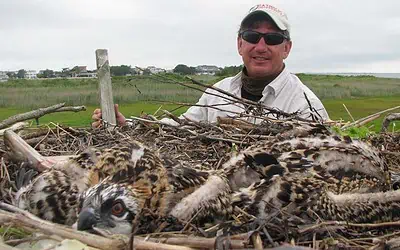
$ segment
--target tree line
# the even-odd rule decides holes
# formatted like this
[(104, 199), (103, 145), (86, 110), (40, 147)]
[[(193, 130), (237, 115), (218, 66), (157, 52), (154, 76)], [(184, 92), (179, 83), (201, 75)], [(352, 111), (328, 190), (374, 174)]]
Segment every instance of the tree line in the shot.
[[(121, 65), (117, 66), (110, 66), (110, 72), (112, 76), (121, 76), (142, 74), (143, 75), (150, 75), (152, 72), (147, 68), (140, 70), (136, 68), (133, 68), (129, 65)], [(49, 69), (41, 70), (37, 75), (38, 78), (46, 78), (63, 77), (67, 77), (71, 75), (71, 73), (78, 73), (79, 67), (75, 67), (69, 70), (60, 72)], [(179, 64), (171, 71), (174, 73), (184, 75), (193, 75), (202, 72), (199, 72), (197, 67), (190, 66), (183, 64)], [(239, 65), (240, 66), (226, 66), (222, 68), (215, 72), (215, 76), (223, 76), (232, 75), (236, 74), (242, 70), (243, 66)], [(27, 71), (23, 69), (19, 69), (17, 73), (13, 72), (7, 72), (8, 77), (13, 79), (18, 78), (25, 78)]]

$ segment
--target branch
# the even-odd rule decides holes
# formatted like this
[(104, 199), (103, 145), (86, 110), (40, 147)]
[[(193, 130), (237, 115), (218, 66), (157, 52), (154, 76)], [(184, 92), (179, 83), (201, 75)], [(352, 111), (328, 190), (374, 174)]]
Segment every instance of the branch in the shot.
[[(0, 203), (0, 208), (8, 210), (15, 213), (7, 212), (3, 210), (0, 210), (0, 222), (9, 221), (21, 226), (37, 229), (44, 233), (52, 235), (57, 235), (63, 238), (74, 239), (78, 240), (83, 243), (90, 246), (101, 249), (126, 249), (129, 238), (110, 239), (85, 232), (75, 230), (62, 225), (55, 224), (41, 219), (29, 213), (11, 205), (1, 202)], [(174, 246), (166, 244), (150, 242), (147, 242), (141, 239), (135, 239), (134, 244), (136, 250), (152, 249), (169, 250), (193, 250), (193, 248), (181, 246)]]
[(400, 108), (400, 106), (395, 106), (397, 107), (390, 108), (376, 113), (362, 118), (355, 121), (349, 124), (345, 125), (342, 127), (340, 128), (343, 130), (353, 126), (355, 126), (364, 121), (381, 114), (390, 111), (395, 110)]
[(7, 127), (17, 122), (28, 120), (35, 118), (37, 119), (38, 118), (45, 115), (46, 114), (51, 113), (65, 105), (65, 103), (61, 103), (45, 108), (40, 108), (36, 110), (30, 111), (22, 114), (18, 114), (11, 117), (5, 120), (0, 123), (0, 129), (6, 128)]
[(70, 111), (74, 112), (85, 111), (86, 107), (85, 106), (69, 107), (64, 107), (65, 103), (61, 103), (49, 107), (43, 108), (39, 108), (39, 109), (20, 114), (15, 115), (6, 119), (1, 122), (0, 123), (0, 129), (3, 129), (15, 123), (32, 119), (37, 119), (45, 115), (50, 113), (61, 112)]
[(86, 106), (69, 106), (67, 107), (62, 107), (52, 112), (55, 112), (53, 113), (58, 112), (75, 112), (86, 111)]

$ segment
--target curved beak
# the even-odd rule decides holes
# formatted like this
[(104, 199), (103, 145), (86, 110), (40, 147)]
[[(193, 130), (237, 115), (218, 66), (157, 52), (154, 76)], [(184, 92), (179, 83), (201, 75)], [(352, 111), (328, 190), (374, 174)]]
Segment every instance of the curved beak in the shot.
[(77, 228), (77, 229), (82, 231), (86, 230), (90, 230), (97, 224), (97, 220), (95, 214), (95, 212), (93, 208), (88, 208), (80, 212), (78, 217)]

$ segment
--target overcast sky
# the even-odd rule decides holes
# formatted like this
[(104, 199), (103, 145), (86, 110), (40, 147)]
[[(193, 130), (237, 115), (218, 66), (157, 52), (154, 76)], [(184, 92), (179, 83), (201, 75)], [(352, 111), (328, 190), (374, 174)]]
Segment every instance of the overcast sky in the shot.
[(95, 69), (95, 49), (104, 48), (109, 50), (110, 65), (126, 65), (146, 67), (150, 65), (170, 69), (181, 63), (191, 66), (207, 64), (220, 66), (237, 65), (242, 63), (236, 47), (237, 31), (242, 18), (253, 5), (260, 3), (269, 3), (284, 10), (287, 14), (292, 27), (293, 48), (286, 62), (291, 72), (357, 72), (400, 73), (400, 0), (280, 0), (263, 2), (250, 0), (69, 0), (0, 0), (0, 70), (8, 70), (29, 69), (38, 70), (47, 68), (56, 70), (77, 65), (87, 65), (89, 69)]

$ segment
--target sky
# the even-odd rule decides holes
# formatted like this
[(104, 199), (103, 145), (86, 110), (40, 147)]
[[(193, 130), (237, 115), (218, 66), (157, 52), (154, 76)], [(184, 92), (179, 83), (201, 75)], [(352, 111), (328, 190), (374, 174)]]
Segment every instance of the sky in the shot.
[(205, 65), (215, 65), (221, 67), (241, 64), (242, 60), (237, 51), (236, 38), (240, 22), (252, 6), (261, 3), (271, 4), (285, 11), (291, 24), (292, 50), (286, 62), (287, 67), (294, 73), (307, 72), (353, 72), (400, 73), (400, 0), (281, 0), (269, 1), (235, 0), (0, 0), (0, 70), (16, 70), (20, 69), (33, 70), (50, 69), (57, 70), (78, 65), (86, 65), (90, 69), (95, 69), (95, 49), (108, 49), (110, 65), (126, 65), (146, 67), (151, 65), (172, 70), (177, 64), (185, 64), (189, 66)]

